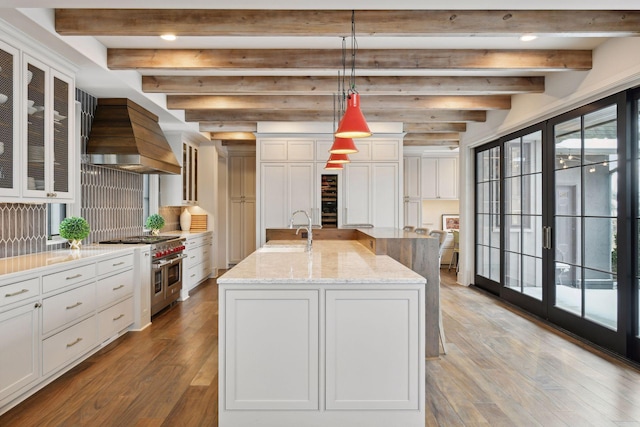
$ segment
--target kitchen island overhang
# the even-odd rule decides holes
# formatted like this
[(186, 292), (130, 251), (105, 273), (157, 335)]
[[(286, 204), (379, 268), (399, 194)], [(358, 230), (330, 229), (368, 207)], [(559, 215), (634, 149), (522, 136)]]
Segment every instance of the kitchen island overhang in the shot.
[(328, 426), (424, 426), (425, 400), (425, 278), (388, 257), (375, 255), (356, 241), (317, 241), (311, 252), (264, 251), (258, 250), (218, 279), (219, 289), (219, 421), (221, 426), (257, 425), (278, 427), (307, 425)]

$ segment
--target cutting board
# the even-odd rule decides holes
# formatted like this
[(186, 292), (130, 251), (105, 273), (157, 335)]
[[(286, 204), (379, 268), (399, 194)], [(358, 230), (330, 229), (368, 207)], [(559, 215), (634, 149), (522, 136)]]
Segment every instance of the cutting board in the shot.
[(200, 215), (192, 214), (191, 221), (191, 226), (190, 231), (207, 231), (207, 227), (208, 215), (204, 214), (205, 215)]

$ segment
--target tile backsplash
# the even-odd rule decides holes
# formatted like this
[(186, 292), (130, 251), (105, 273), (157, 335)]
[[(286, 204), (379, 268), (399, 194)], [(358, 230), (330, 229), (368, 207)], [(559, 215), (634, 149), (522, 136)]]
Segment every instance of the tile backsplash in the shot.
[(7, 203), (5, 204), (0, 204), (0, 258), (10, 257), (30, 253), (43, 252), (46, 248), (46, 243), (47, 239), (46, 230), (46, 205), (42, 204), (33, 204)]

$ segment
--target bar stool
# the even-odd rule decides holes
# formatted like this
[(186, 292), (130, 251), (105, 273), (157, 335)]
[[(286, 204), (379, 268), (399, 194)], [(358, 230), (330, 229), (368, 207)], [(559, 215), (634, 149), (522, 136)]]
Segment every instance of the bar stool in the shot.
[(403, 231), (407, 231), (410, 232), (414, 231), (415, 227), (413, 226), (404, 226), (403, 229)]
[(456, 274), (459, 270), (459, 231), (457, 230), (452, 230), (454, 244), (453, 246), (453, 250), (450, 262), (448, 269), (449, 272), (451, 268), (453, 264), (454, 256), (455, 258), (455, 262)]
[(415, 233), (420, 234), (429, 234), (429, 229), (427, 228), (416, 228), (414, 231)]

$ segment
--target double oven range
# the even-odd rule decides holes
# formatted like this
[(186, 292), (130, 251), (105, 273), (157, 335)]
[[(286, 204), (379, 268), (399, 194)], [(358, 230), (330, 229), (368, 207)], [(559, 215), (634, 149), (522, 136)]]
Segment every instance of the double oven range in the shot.
[(182, 261), (186, 256), (184, 253), (185, 248), (184, 239), (173, 236), (136, 236), (99, 242), (102, 244), (138, 244), (151, 245), (151, 255), (152, 259), (151, 264), (151, 317), (163, 309), (173, 303), (179, 298), (182, 287), (182, 273), (183, 265)]

